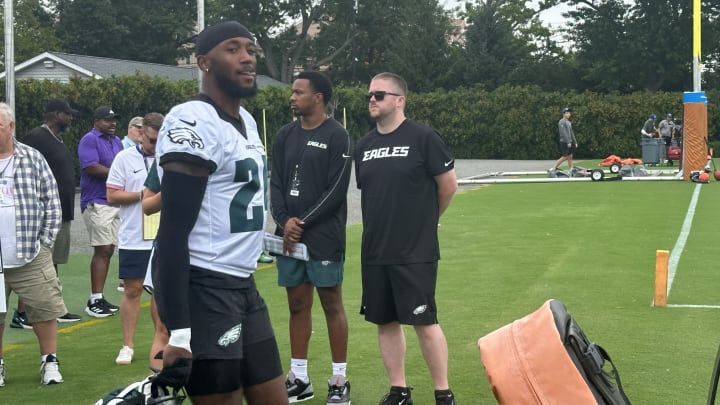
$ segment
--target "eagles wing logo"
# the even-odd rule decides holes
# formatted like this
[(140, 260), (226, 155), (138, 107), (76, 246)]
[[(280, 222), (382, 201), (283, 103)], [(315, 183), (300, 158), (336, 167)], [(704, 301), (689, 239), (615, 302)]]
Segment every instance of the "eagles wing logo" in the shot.
[(178, 144), (182, 144), (187, 142), (189, 146), (195, 149), (204, 149), (204, 143), (202, 139), (198, 136), (196, 132), (189, 128), (183, 127), (181, 128), (174, 128), (169, 130), (167, 135), (171, 142)]
[(242, 329), (242, 324), (238, 324), (227, 331), (219, 338), (217, 342), (220, 346), (225, 347), (229, 346), (231, 344), (235, 343), (240, 338)]

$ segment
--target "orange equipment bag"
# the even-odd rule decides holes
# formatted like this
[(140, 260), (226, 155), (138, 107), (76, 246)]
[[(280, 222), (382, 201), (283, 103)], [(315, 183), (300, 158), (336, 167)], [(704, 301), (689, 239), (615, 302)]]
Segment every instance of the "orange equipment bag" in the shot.
[(480, 338), (478, 342), (482, 362), (496, 399), (501, 404), (513, 405), (554, 404), (606, 404), (629, 405), (630, 401), (623, 391), (618, 372), (604, 349), (594, 343), (589, 342), (580, 328), (567, 312), (565, 306), (559, 301), (551, 299), (533, 313), (500, 328)]
[(610, 166), (615, 163), (620, 163), (622, 162), (622, 158), (613, 154), (603, 159), (599, 164), (599, 166), (606, 167), (606, 166)]

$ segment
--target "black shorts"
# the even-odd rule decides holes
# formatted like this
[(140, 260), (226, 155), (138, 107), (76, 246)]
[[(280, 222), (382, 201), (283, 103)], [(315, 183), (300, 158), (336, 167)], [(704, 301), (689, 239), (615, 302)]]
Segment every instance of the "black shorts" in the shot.
[[(283, 374), (277, 345), (266, 305), (256, 288), (254, 277), (244, 278), (234, 277), (215, 272), (191, 268), (190, 296), (192, 301), (191, 310), (193, 369), (187, 388), (190, 395), (204, 395), (216, 393), (232, 392), (240, 388), (255, 385), (275, 378)], [(223, 379), (223, 375), (233, 377)]]
[(379, 266), (362, 265), (362, 300), (360, 313), (364, 315), (367, 321), (381, 325), (396, 321), (402, 324), (415, 325), (429, 325), (438, 323), (435, 296), (438, 266), (436, 262)]
[(559, 143), (559, 148), (561, 156), (568, 156), (574, 154), (574, 153), (576, 149), (576, 147), (573, 143), (569, 148), (567, 143)]
[(146, 274), (149, 260), (150, 260), (151, 250), (141, 250), (119, 249), (119, 279), (144, 279)]

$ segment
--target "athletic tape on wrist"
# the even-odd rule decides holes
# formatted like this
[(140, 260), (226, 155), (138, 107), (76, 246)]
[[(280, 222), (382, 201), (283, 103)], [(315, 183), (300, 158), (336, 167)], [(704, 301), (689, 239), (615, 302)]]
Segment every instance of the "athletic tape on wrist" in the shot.
[(170, 333), (170, 337), (168, 343), (169, 345), (181, 348), (191, 352), (190, 342), (191, 340), (191, 330), (192, 329), (188, 328), (173, 330)]

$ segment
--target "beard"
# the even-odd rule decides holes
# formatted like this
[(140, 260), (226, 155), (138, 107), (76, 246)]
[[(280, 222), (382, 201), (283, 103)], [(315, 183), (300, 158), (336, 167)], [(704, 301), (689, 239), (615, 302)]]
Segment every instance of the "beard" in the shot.
[(235, 98), (239, 99), (252, 97), (256, 95), (258, 90), (257, 83), (256, 79), (253, 81), (253, 85), (249, 87), (245, 87), (241, 85), (235, 81), (231, 80), (228, 76), (224, 75), (217, 75), (217, 80), (218, 86), (222, 89), (229, 95)]

